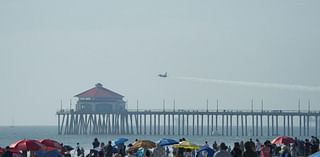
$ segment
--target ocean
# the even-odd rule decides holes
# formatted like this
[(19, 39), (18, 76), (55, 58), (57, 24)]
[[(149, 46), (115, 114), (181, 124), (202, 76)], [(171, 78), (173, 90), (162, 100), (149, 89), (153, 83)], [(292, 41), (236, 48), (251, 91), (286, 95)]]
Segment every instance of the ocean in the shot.
[[(202, 145), (207, 141), (210, 146), (215, 140), (219, 144), (220, 142), (224, 142), (232, 147), (234, 142), (243, 140), (244, 141), (251, 139), (259, 138), (261, 142), (263, 142), (268, 139), (271, 140), (275, 137), (260, 136), (254, 137), (256, 136), (236, 136), (235, 129), (233, 127), (233, 136), (182, 136), (174, 135), (176, 136), (160, 135), (100, 135), (58, 135), (58, 131), (57, 126), (16, 126), (12, 127), (6, 126), (0, 126), (0, 147), (4, 147), (9, 145), (14, 142), (23, 139), (36, 139), (34, 140), (43, 139), (53, 139), (66, 145), (69, 145), (75, 147), (77, 142), (79, 142), (81, 147), (82, 147), (86, 150), (92, 149), (92, 143), (94, 138), (98, 138), (100, 142), (106, 143), (110, 140), (121, 137), (127, 138), (130, 140), (126, 144), (132, 143), (137, 139), (146, 139), (156, 141), (162, 138), (170, 138), (178, 140), (183, 137), (197, 144)], [(309, 137), (297, 137), (300, 139), (310, 138), (313, 134), (315, 129), (311, 127)], [(294, 128), (294, 134), (299, 136), (299, 132), (298, 128)], [(281, 126), (279, 129), (279, 134), (283, 133)], [(204, 134), (206, 134), (206, 130), (204, 128)], [(264, 128), (264, 133), (267, 128)]]

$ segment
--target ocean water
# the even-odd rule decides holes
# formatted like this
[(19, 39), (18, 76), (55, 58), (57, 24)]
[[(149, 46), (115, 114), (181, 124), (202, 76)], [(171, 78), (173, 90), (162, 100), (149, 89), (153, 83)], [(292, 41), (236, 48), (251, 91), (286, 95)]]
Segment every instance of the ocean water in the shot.
[[(178, 140), (183, 137), (199, 145), (204, 144), (205, 141), (208, 141), (209, 145), (212, 145), (213, 141), (217, 141), (218, 143), (223, 142), (232, 147), (234, 142), (243, 140), (244, 141), (251, 139), (259, 138), (262, 142), (266, 140), (271, 140), (275, 137), (259, 136), (236, 136), (235, 130), (237, 129), (233, 128), (233, 136), (182, 136), (174, 135), (176, 136), (160, 135), (58, 135), (57, 126), (17, 126), (13, 127), (5, 126), (0, 126), (0, 147), (4, 147), (9, 145), (14, 142), (23, 139), (36, 139), (34, 140), (43, 139), (53, 139), (57, 141), (61, 142), (66, 145), (70, 145), (75, 147), (77, 142), (79, 142), (81, 147), (82, 147), (86, 150), (92, 149), (92, 141), (96, 136), (100, 142), (104, 142), (106, 143), (110, 140), (121, 137), (127, 138), (130, 140), (126, 144), (132, 143), (137, 139), (146, 139), (156, 141), (162, 138), (170, 138)], [(309, 137), (297, 137), (301, 139), (308, 138), (315, 133), (314, 128), (310, 128), (310, 132)], [(294, 134), (299, 136), (299, 128), (294, 128)], [(282, 134), (283, 132), (283, 128), (279, 127), (279, 133)], [(264, 135), (266, 135), (266, 129), (264, 126)], [(250, 128), (248, 129), (248, 134), (251, 135)], [(206, 130), (204, 127), (204, 134), (206, 134)], [(241, 135), (241, 130), (239, 134)]]

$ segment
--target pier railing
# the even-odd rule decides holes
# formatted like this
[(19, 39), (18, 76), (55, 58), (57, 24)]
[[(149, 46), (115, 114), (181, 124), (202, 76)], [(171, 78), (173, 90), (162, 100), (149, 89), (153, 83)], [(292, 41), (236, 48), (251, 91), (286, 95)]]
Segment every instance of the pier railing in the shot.
[(264, 136), (281, 135), (298, 136), (294, 134), (294, 127), (298, 127), (299, 136), (309, 136), (310, 130), (314, 130), (313, 135), (317, 136), (319, 132), (319, 121), (320, 111), (298, 110), (232, 110), (228, 109), (210, 110), (178, 109), (146, 109), (130, 109), (119, 112), (94, 112), (77, 111), (71, 110), (57, 110), (58, 122), (58, 134), (126, 134), (149, 135), (208, 135), (206, 136), (215, 135), (228, 136)]

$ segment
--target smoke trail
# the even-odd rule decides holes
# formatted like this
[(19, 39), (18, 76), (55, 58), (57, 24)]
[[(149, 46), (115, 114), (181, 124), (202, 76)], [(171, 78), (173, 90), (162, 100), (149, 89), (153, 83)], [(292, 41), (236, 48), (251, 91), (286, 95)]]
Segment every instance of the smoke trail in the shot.
[(234, 85), (243, 86), (253, 87), (272, 88), (286, 89), (293, 90), (307, 91), (314, 92), (320, 92), (320, 86), (310, 86), (291, 84), (283, 84), (273, 83), (255, 82), (239, 81), (225, 80), (221, 80), (204, 78), (188, 77), (172, 77), (175, 79), (185, 80), (194, 81), (211, 83), (222, 84)]

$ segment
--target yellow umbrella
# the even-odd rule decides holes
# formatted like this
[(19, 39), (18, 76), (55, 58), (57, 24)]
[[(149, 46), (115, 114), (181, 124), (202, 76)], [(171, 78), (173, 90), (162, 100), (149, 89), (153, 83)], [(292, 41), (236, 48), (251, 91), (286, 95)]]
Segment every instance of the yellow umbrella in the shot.
[(178, 148), (193, 149), (200, 149), (200, 146), (196, 145), (197, 144), (192, 143), (189, 141), (183, 141), (178, 144), (173, 145), (173, 148)]
[(153, 142), (149, 140), (140, 140), (138, 141), (133, 144), (133, 148), (142, 148), (140, 147), (147, 149), (153, 149), (151, 148), (156, 147), (156, 144)]

